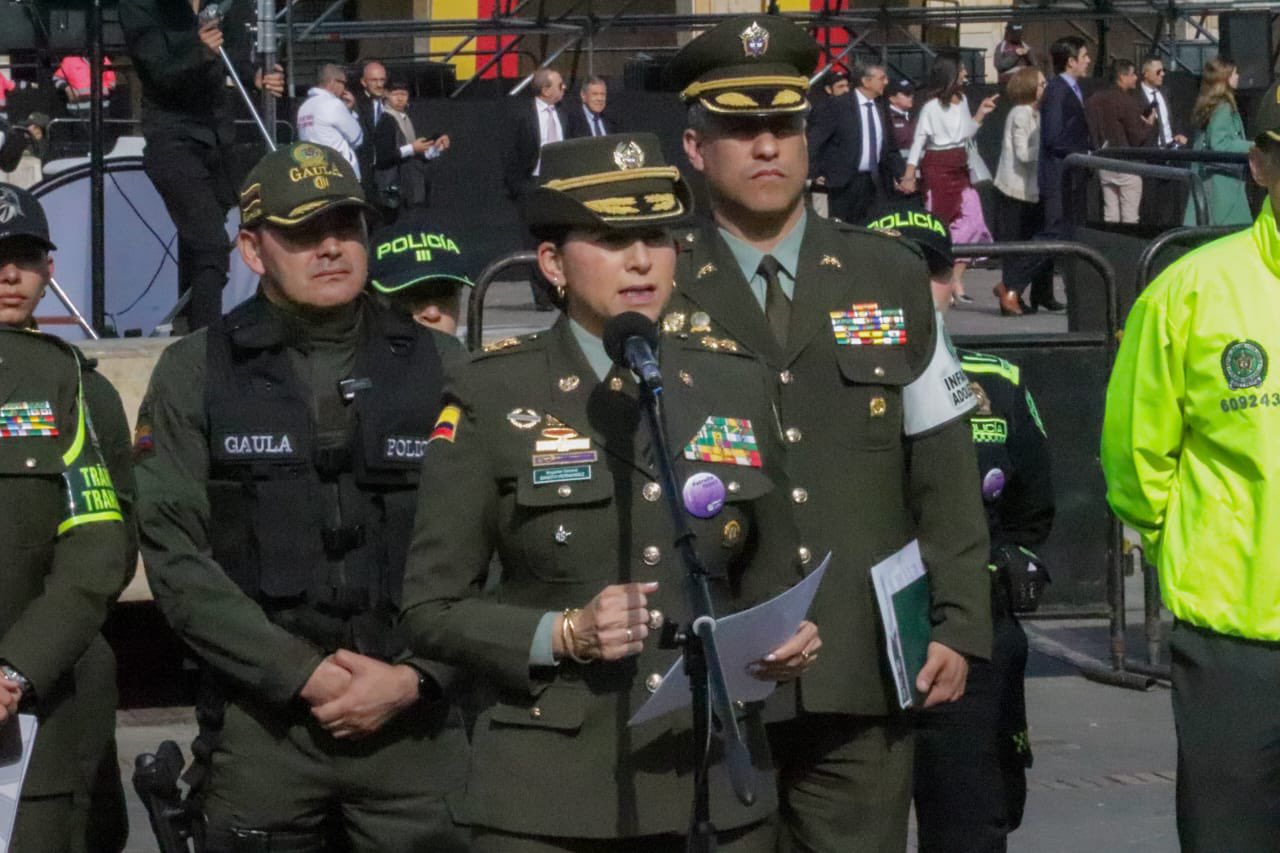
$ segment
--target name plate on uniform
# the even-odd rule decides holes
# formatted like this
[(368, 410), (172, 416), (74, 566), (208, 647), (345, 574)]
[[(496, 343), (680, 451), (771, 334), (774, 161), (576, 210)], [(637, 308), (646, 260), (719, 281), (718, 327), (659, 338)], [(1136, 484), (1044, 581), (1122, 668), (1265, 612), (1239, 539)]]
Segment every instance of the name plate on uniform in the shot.
[(420, 436), (386, 436), (383, 441), (382, 453), (384, 461), (411, 461), (423, 459), (428, 439)]
[(286, 459), (296, 457), (299, 444), (295, 437), (287, 433), (231, 433), (218, 438), (212, 443), (216, 453), (222, 458), (243, 460), (260, 459)]
[(533, 479), (534, 485), (544, 485), (578, 481), (586, 481), (592, 479), (592, 465), (587, 465), (573, 466), (541, 469), (533, 470)]

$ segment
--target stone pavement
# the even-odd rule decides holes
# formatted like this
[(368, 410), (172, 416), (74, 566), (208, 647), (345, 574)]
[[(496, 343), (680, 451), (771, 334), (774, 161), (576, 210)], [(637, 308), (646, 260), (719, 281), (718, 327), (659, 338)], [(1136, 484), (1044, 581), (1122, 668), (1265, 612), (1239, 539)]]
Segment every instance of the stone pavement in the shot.
[[(1158, 685), (1144, 692), (1100, 684), (1081, 677), (1073, 667), (1033, 649), (1028, 666), (1027, 697), (1034, 765), (1028, 773), (1028, 798), (1024, 825), (1010, 838), (1010, 853), (1166, 853), (1177, 850), (1174, 816), (1175, 743), (1168, 688)], [(154, 853), (157, 849), (141, 805), (133, 796), (129, 781), (134, 755), (155, 749), (162, 739), (175, 739), (186, 751), (195, 730), (190, 709), (151, 709), (118, 714), (121, 767), (130, 797), (130, 853)], [(1052, 621), (1038, 620), (1028, 624), (1030, 633), (1070, 644), (1075, 651), (1104, 660), (1109, 644), (1107, 624), (1099, 620)], [(1131, 655), (1141, 648), (1141, 585), (1131, 578), (1128, 586)]]

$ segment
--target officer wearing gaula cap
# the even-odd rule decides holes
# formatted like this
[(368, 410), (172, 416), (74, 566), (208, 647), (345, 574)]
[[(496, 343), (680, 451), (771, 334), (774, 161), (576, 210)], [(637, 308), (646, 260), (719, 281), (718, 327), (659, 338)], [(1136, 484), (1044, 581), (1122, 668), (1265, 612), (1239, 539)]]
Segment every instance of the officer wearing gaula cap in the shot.
[(1275, 559), (1280, 550), (1280, 464), (1275, 453), (1280, 435), (1280, 375), (1270, 360), (1280, 349), (1280, 319), (1276, 311), (1280, 277), (1280, 91), (1274, 87), (1264, 95), (1254, 116), (1255, 140), (1248, 157), (1253, 180), (1269, 193), (1253, 226), (1194, 250), (1167, 268), (1139, 297), (1130, 313), (1108, 389), (1101, 457), (1114, 513), (1143, 535), (1146, 558), (1158, 566), (1163, 602), (1176, 619), (1170, 639), (1174, 712), (1178, 741), (1177, 822), (1182, 850), (1274, 850), (1280, 834), (1280, 710), (1273, 686), (1280, 682), (1280, 578)]
[(335, 150), (301, 142), (271, 152), (252, 169), (241, 191), (240, 256), (261, 277), (259, 293), (216, 322), (170, 346), (158, 361), (140, 411), (135, 439), (143, 552), (155, 598), (173, 628), (200, 658), (206, 683), (198, 713), (201, 731), (192, 751), (207, 773), (200, 789), (209, 851), (353, 849), (359, 851), (463, 850), (445, 798), (461, 790), (467, 747), (458, 716), (445, 697), (451, 670), (407, 653), (396, 630), (401, 585), (425, 440), (439, 411), (443, 374), (438, 335), (379, 305), (364, 290), (367, 273), (366, 201), (352, 167)]
[[(109, 456), (86, 403), (89, 386), (99, 380), (73, 347), (33, 329), (30, 320), (50, 275), (50, 239), (44, 215), (33, 195), (0, 183), (0, 565), (4, 565), (5, 593), (0, 602), (0, 724), (18, 737), (17, 714), (32, 715), (39, 725), (27, 770), (9, 851), (80, 850), (95, 835), (87, 834), (88, 799), (114, 726), (114, 702), (88, 692), (103, 684), (114, 691), (114, 662), (99, 633), (109, 609), (132, 573), (131, 540), (111, 475), (128, 468), (108, 467)], [(96, 837), (104, 846), (119, 839), (115, 823)], [(124, 807), (117, 780), (113, 805)]]
[[(990, 660), (971, 661), (966, 692), (958, 701), (922, 711), (916, 735), (913, 787), (920, 853), (996, 853), (1007, 848), (1007, 836), (1020, 825), (1026, 797), (1025, 770), (1032, 764), (1023, 684), (1029, 644), (1015, 614), (1035, 610), (1048, 576), (1042, 561), (1031, 549), (1046, 540), (1053, 521), (1055, 506), (1046, 431), (1018, 366), (996, 356), (960, 350), (960, 361), (979, 404), (969, 417), (991, 544), (989, 564), (994, 643)], [(920, 246), (929, 264), (936, 307), (944, 314), (950, 307), (952, 268), (955, 263), (950, 232), (933, 213), (915, 209), (892, 208), (880, 211), (868, 226), (878, 230), (891, 229)]]
[[(474, 853), (674, 853), (685, 850), (693, 799), (692, 772), (702, 745), (693, 743), (689, 708), (628, 726), (680, 653), (657, 642), (664, 623), (689, 624), (684, 569), (642, 415), (636, 376), (612, 363), (601, 337), (608, 321), (629, 311), (656, 323), (672, 291), (676, 252), (670, 228), (689, 214), (693, 196), (675, 168), (666, 164), (652, 133), (578, 138), (542, 148), (541, 187), (530, 195), (525, 215), (536, 238), (539, 268), (558, 291), (565, 312), (547, 332), (493, 342), (456, 375), (424, 459), (423, 477), (449, 489), (421, 491), (405, 587), (405, 621), (415, 651), (475, 670), (492, 688), (493, 700), (476, 721), (466, 803)], [(682, 500), (709, 578), (717, 615), (738, 610), (800, 579), (787, 486), (778, 463), (782, 453), (761, 363), (730, 340), (693, 331), (688, 318), (669, 315), (658, 349), (664, 414)], [(775, 851), (773, 772), (757, 707), (747, 705), (740, 723), (752, 751), (757, 800), (746, 807), (733, 794), (724, 765), (713, 757), (709, 776), (710, 809), (720, 851)], [(787, 681), (815, 662), (820, 642), (813, 624), (808, 623), (754, 670), (761, 680)], [(491, 557), (501, 557), (501, 578), (492, 577)]]
[(450, 354), (462, 355), (465, 351), (456, 337), (463, 289), (474, 287), (469, 272), (475, 258), (469, 260), (464, 251), (465, 237), (439, 228), (436, 222), (440, 215), (417, 212), (400, 219), (393, 224), (374, 232), (371, 237), (370, 284), (374, 291), (387, 297), (394, 310), (408, 314), (418, 323), (448, 336)]
[(692, 165), (707, 178), (715, 220), (682, 236), (674, 311), (689, 318), (693, 332), (730, 340), (762, 356), (774, 373), (776, 410), (788, 444), (786, 464), (805, 568), (812, 569), (829, 550), (834, 556), (810, 615), (823, 629), (824, 662), (802, 678), (792, 701), (775, 703), (770, 734), (780, 772), (780, 809), (788, 850), (885, 851), (905, 849), (911, 786), (912, 720), (899, 711), (883, 655), (869, 568), (918, 537), (931, 583), (933, 641), (916, 685), (929, 706), (959, 698), (964, 689), (968, 656), (986, 657), (991, 645), (987, 539), (966, 416), (975, 402), (935, 323), (927, 268), (918, 250), (902, 239), (818, 218), (801, 203), (808, 165), (805, 138), (806, 85), (819, 51), (808, 33), (780, 16), (757, 15), (728, 19), (683, 47), (665, 71), (690, 107), (683, 145)]

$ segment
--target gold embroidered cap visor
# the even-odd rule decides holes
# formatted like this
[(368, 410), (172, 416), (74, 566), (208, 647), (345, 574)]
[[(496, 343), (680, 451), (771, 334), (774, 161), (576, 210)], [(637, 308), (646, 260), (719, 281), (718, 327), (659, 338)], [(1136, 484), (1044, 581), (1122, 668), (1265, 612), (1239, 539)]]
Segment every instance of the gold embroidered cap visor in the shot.
[(351, 206), (373, 211), (372, 207), (366, 202), (363, 190), (351, 164), (334, 149), (314, 143), (303, 142), (281, 147), (263, 157), (253, 168), (245, 180), (240, 193), (241, 227), (251, 228), (266, 223), (285, 228), (301, 225), (316, 216), (335, 207)]
[(581, 138), (548, 145), (541, 149), (540, 186), (526, 198), (524, 218), (534, 233), (548, 229), (605, 227), (614, 230), (632, 230), (675, 225), (686, 220), (694, 210), (692, 193), (676, 167), (666, 165), (656, 136), (649, 133), (634, 133)]
[(699, 102), (711, 113), (763, 116), (804, 112), (808, 107), (809, 78), (816, 67), (820, 52), (818, 45), (805, 29), (781, 16), (756, 15), (735, 17), (719, 24), (687, 44), (670, 62), (664, 72), (667, 85), (680, 91), (682, 100), (688, 103)]

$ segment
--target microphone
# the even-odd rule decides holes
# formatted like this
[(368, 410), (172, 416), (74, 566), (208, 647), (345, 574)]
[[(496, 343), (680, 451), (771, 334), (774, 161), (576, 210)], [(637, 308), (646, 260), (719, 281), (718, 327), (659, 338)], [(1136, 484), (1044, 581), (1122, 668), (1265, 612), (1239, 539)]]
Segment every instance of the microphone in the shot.
[(212, 2), (198, 13), (198, 24), (203, 27), (205, 25), (212, 22), (219, 22), (224, 15), (221, 2)]
[(652, 392), (656, 394), (662, 390), (663, 380), (654, 351), (657, 345), (657, 323), (637, 312), (625, 312), (608, 320), (603, 331), (603, 341), (606, 352), (615, 364), (629, 369), (639, 376), (643, 384)]

